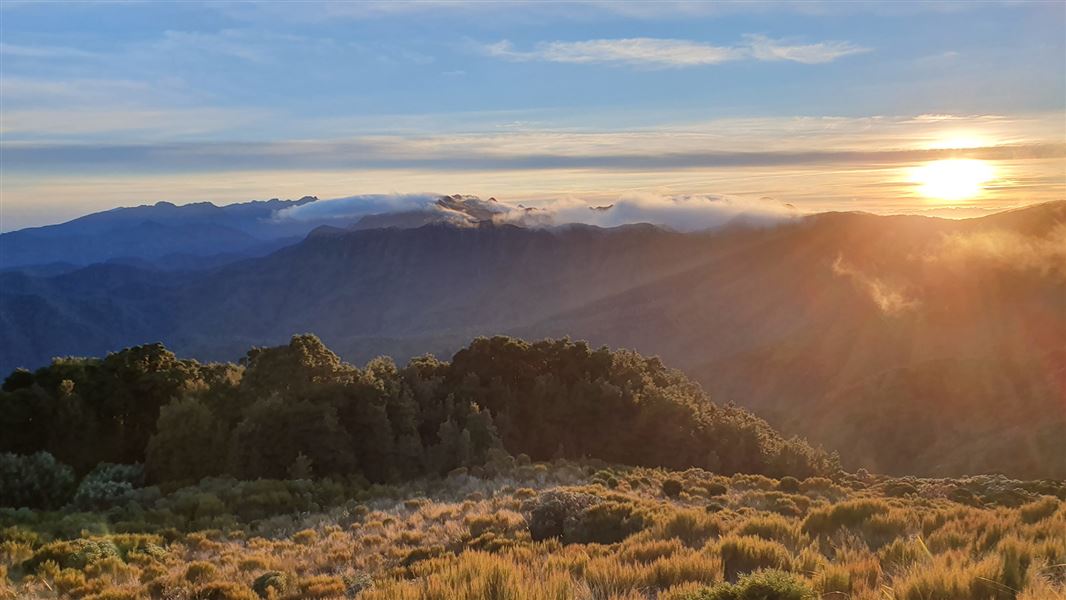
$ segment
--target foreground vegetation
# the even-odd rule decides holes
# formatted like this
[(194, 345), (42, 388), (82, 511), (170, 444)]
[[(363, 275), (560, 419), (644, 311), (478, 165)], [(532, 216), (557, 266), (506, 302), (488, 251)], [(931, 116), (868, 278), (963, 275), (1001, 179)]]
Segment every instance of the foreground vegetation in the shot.
[(252, 350), (241, 364), (205, 364), (179, 359), (158, 344), (133, 348), (98, 359), (59, 359), (37, 372), (17, 371), (5, 380), (0, 403), (0, 598), (70, 598), (96, 600), (490, 599), (673, 600), (1032, 600), (1064, 597), (1066, 582), (1066, 483), (985, 476), (960, 480), (898, 479), (840, 470), (837, 459), (795, 438), (787, 439), (741, 408), (716, 406), (691, 381), (653, 359), (562, 340), (528, 343), (508, 338), (478, 339), (447, 363), (423, 356), (401, 368), (384, 358), (359, 368), (344, 363), (312, 336), (297, 336), (286, 346)]
[(139, 489), (142, 497), (85, 512), (0, 510), (0, 598), (39, 598), (219, 600), (320, 598), (397, 599), (542, 599), (799, 600), (821, 598), (920, 600), (1043, 600), (1066, 597), (1066, 485), (1060, 482), (1021, 482), (995, 477), (948, 480), (889, 479), (864, 474), (777, 480), (757, 475), (720, 476), (698, 469), (681, 471), (562, 461), (547, 464), (497, 455), (487, 466), (397, 485), (348, 486), (328, 480), (253, 481), (213, 479), (175, 490)]

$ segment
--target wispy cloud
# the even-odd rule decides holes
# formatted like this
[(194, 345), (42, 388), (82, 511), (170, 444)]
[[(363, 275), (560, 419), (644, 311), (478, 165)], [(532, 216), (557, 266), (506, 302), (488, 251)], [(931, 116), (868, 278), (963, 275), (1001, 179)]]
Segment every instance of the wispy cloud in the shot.
[(563, 63), (591, 64), (595, 63), (631, 65), (662, 68), (710, 65), (743, 58), (745, 54), (741, 49), (717, 46), (685, 40), (646, 38), (629, 38), (625, 39), (606, 39), (570, 42), (557, 41), (540, 43), (532, 51), (518, 51), (506, 40), (485, 46), (486, 53), (492, 56), (518, 61), (536, 60)]
[(43, 59), (66, 59), (93, 58), (99, 55), (92, 52), (76, 48), (55, 46), (33, 45), (19, 45), (7, 43), (0, 43), (0, 54), (13, 57)]
[(921, 304), (920, 300), (910, 294), (905, 285), (889, 281), (866, 273), (845, 261), (842, 256), (838, 256), (832, 266), (832, 270), (835, 275), (851, 279), (856, 288), (867, 295), (884, 314), (894, 316), (917, 309)]
[(772, 39), (762, 35), (746, 35), (746, 43), (734, 46), (720, 46), (691, 40), (650, 38), (597, 39), (582, 41), (554, 41), (537, 43), (531, 50), (519, 50), (508, 40), (483, 45), (482, 49), (487, 55), (512, 61), (540, 61), (560, 63), (622, 65), (649, 68), (679, 68), (703, 66), (747, 59), (763, 61), (789, 61), (807, 64), (827, 63), (845, 56), (870, 51), (851, 42), (833, 41), (804, 44)]
[(796, 44), (781, 40), (776, 40), (760, 35), (747, 36), (752, 56), (757, 59), (767, 61), (791, 61), (806, 64), (817, 64), (831, 62), (841, 57), (870, 51), (871, 50), (848, 42), (834, 41), (822, 42), (811, 44)]

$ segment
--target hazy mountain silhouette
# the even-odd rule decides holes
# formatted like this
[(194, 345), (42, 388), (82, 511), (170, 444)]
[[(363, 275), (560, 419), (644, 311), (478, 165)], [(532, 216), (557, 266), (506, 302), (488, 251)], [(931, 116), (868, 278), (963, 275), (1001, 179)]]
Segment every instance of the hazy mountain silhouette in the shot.
[(530, 338), (565, 335), (660, 356), (699, 379), (717, 400), (753, 407), (777, 425), (841, 451), (847, 466), (863, 465), (884, 471), (941, 474), (996, 470), (1027, 476), (1066, 476), (1066, 374), (1063, 369), (1066, 334), (1066, 201), (966, 221), (844, 213), (818, 214), (774, 227), (737, 225), (712, 232), (683, 234), (644, 224), (607, 229), (578, 225), (531, 229), (487, 223), (471, 228), (399, 218), (388, 228), (318, 228), (300, 242), (263, 257), (166, 272), (125, 264), (102, 264), (46, 277), (17, 272), (0, 275), (0, 367), (41, 366), (53, 355), (97, 355), (136, 343), (159, 340), (180, 353), (204, 359), (236, 359), (249, 345), (283, 343), (292, 333), (313, 332), (349, 360), (362, 361), (382, 353), (402, 358), (425, 352), (447, 354), (477, 335), (504, 333)]
[(179, 206), (166, 202), (94, 213), (62, 224), (31, 228), (0, 234), (0, 269), (35, 267), (46, 265), (86, 265), (114, 260), (140, 261), (147, 266), (170, 267), (182, 257), (213, 257), (233, 259), (265, 254), (296, 241), (320, 223), (273, 219), (278, 211), (316, 201), (312, 196), (297, 200), (257, 201), (221, 206), (205, 202)]

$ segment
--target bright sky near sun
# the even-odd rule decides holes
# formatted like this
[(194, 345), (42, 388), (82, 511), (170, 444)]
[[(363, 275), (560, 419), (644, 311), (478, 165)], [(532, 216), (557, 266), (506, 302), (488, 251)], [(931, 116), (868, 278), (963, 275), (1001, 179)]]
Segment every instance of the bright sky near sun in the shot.
[(803, 210), (859, 210), (968, 216), (990, 210), (1066, 197), (1066, 3), (867, 3), (863, 2), (747, 3), (446, 3), (64, 3), (0, 2), (0, 120), (2, 155), (0, 230), (58, 222), (95, 210), (167, 200), (175, 203), (400, 192), (465, 193), (530, 203), (567, 199), (599, 204), (631, 194), (704, 195), (790, 203)]

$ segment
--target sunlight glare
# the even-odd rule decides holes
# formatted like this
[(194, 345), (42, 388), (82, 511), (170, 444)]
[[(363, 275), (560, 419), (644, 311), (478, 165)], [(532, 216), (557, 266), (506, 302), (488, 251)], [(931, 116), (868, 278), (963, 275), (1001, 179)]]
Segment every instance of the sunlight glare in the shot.
[(980, 194), (985, 184), (994, 178), (994, 169), (986, 161), (974, 159), (947, 159), (928, 163), (914, 170), (912, 179), (918, 186), (919, 193), (927, 198), (954, 201), (972, 198)]

